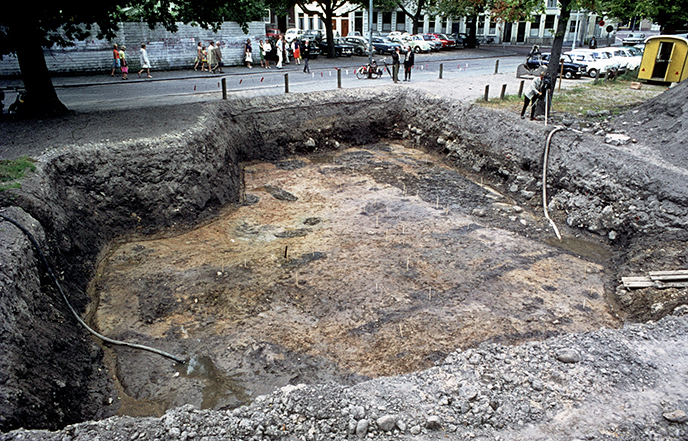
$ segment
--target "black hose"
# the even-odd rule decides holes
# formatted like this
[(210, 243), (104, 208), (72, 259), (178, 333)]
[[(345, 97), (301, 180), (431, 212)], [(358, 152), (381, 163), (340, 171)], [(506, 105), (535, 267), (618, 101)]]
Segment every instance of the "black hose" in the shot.
[(53, 283), (60, 293), (66, 304), (78, 322), (92, 334), (107, 343), (129, 347), (155, 353), (164, 357), (171, 359), (180, 364), (184, 364), (185, 360), (179, 358), (171, 354), (161, 350), (142, 345), (111, 339), (97, 332), (88, 326), (81, 318), (69, 301), (52, 269), (34, 236), (25, 228), (16, 221), (0, 213), (0, 217), (6, 221), (14, 225), (22, 231), (30, 240), (36, 249)]

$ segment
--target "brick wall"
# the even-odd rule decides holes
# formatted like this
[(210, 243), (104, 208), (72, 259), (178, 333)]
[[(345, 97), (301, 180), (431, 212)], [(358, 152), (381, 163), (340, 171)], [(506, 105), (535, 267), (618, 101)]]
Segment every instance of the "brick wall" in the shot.
[[(229, 65), (243, 65), (244, 44), (247, 38), (251, 39), (255, 49), (259, 39), (265, 38), (265, 25), (262, 21), (249, 23), (249, 34), (244, 34), (239, 25), (233, 22), (224, 22), (217, 33), (194, 26), (178, 23), (179, 31), (172, 33), (159, 26), (151, 30), (146, 23), (120, 23), (118, 35), (112, 42), (93, 38), (85, 41), (74, 41), (74, 46), (65, 48), (55, 47), (44, 51), (46, 61), (49, 71), (58, 74), (107, 72), (111, 70), (112, 44), (125, 45), (130, 71), (138, 71), (140, 67), (140, 44), (146, 42), (148, 54), (153, 70), (189, 69), (193, 67), (197, 44), (201, 41), (206, 47), (210, 41), (220, 41), (224, 64)], [(0, 76), (14, 76), (20, 74), (19, 64), (15, 56), (9, 55), (0, 60)]]

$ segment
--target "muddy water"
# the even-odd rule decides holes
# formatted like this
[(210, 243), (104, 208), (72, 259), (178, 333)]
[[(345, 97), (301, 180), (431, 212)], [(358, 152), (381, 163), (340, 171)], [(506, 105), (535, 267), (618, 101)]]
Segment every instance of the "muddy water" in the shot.
[(141, 414), (137, 403), (156, 401), (155, 411), (188, 403), (206, 408), (229, 409), (288, 383), (331, 381), (351, 383), (370, 377), (401, 374), (425, 368), (457, 347), (464, 348), (488, 341), (514, 344), (559, 333), (584, 331), (617, 325), (605, 300), (605, 249), (566, 235), (563, 243), (555, 241), (539, 213), (516, 206), (496, 188), (472, 181), (433, 156), (395, 144), (380, 144), (363, 148), (344, 150), (326, 157), (301, 158), (275, 163), (244, 164), (246, 204), (226, 211), (212, 223), (176, 237), (123, 244), (110, 252), (93, 284), (100, 303), (94, 320), (104, 335), (160, 345), (191, 358), (198, 370), (172, 366), (157, 357), (116, 348), (112, 365), (126, 398), (121, 414)]

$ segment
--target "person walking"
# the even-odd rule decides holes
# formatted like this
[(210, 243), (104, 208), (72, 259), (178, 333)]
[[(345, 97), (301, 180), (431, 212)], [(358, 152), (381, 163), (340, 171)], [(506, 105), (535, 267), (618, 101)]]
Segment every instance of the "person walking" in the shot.
[(404, 63), (405, 70), (404, 73), (405, 74), (404, 81), (411, 81), (411, 75), (412, 69), (414, 65), (415, 54), (410, 46), (408, 46), (405, 56)]
[(139, 72), (138, 71), (138, 75), (140, 78), (142, 71), (146, 70), (148, 79), (153, 77), (150, 74), (150, 70), (151, 66), (149, 58), (147, 54), (146, 48), (146, 44), (141, 44), (141, 48), (140, 57), (141, 68)]
[(284, 45), (284, 41), (282, 36), (281, 34), (278, 38), (276, 45), (277, 51), (277, 69), (283, 69), (283, 61)]
[(202, 64), (202, 51), (203, 49), (202, 44), (200, 41), (197, 46), (197, 54), (195, 60), (194, 70), (196, 71), (199, 64), (203, 65)]
[(207, 70), (207, 50), (205, 46), (202, 46), (201, 55), (201, 70), (202, 72)]
[(302, 54), (302, 56), (304, 60), (304, 65), (303, 72), (306, 73), (310, 73), (309, 63), (310, 49), (310, 44), (308, 39), (305, 39), (303, 43)]
[(266, 40), (263, 45), (263, 50), (265, 62), (265, 68), (269, 69), (270, 67), (270, 60), (271, 56), (272, 46), (269, 40)]
[(208, 44), (207, 51), (208, 72), (213, 72), (212, 69), (215, 63), (214, 56), (214, 50), (215, 48), (212, 41)]
[(113, 44), (113, 54), (112, 69), (111, 76), (114, 77), (117, 69), (120, 68), (121, 64), (119, 52), (117, 44)]
[(525, 113), (527, 109), (529, 104), (531, 104), (531, 110), (530, 121), (534, 120), (535, 104), (537, 100), (542, 94), (541, 89), (543, 80), (545, 76), (545, 71), (541, 70), (539, 76), (535, 78), (530, 84), (525, 94), (524, 104), (521, 113), (521, 119), (525, 119)]
[(400, 50), (399, 46), (397, 46), (392, 54), (392, 58), (393, 80), (394, 84), (399, 82), (398, 78), (398, 74), (400, 66)]
[(292, 44), (293, 56), (294, 56), (295, 64), (300, 65), (301, 63), (300, 45), (298, 40), (294, 39), (291, 44)]
[(222, 61), (222, 54), (220, 46), (220, 41), (217, 41), (215, 45), (215, 50), (214, 57), (216, 62), (216, 66), (215, 68), (221, 73), (223, 73), (222, 66), (223, 68), (224, 64)]
[(125, 52), (126, 48), (123, 44), (119, 52), (121, 69), (122, 75), (122, 79), (124, 80), (128, 80), (128, 64), (126, 58), (126, 54)]
[(261, 67), (265, 67), (265, 56), (264, 45), (263, 40), (260, 40), (259, 43), (259, 52)]

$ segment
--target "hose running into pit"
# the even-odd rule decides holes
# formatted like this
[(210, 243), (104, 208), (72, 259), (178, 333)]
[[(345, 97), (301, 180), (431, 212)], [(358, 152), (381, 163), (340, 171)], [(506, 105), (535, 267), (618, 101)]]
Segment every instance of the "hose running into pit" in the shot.
[(565, 129), (565, 127), (555, 127), (549, 134), (547, 138), (546, 143), (544, 154), (543, 162), (542, 185), (542, 198), (544, 215), (548, 220), (552, 227), (558, 239), (562, 240), (560, 233), (555, 223), (550, 217), (548, 212), (547, 201), (547, 176), (548, 158), (551, 141), (553, 134), (557, 132)]
[(125, 346), (154, 353), (173, 360), (180, 364), (185, 364), (184, 360), (164, 351), (154, 348), (138, 344), (111, 339), (101, 334), (94, 330), (85, 323), (73, 307), (69, 301), (52, 269), (35, 238), (29, 231), (16, 221), (0, 213), (0, 217), (6, 221), (14, 225), (22, 231), (30, 240), (36, 249), (53, 283), (61, 294), (64, 301), (76, 319), (85, 329), (98, 338), (105, 342), (116, 345)]

